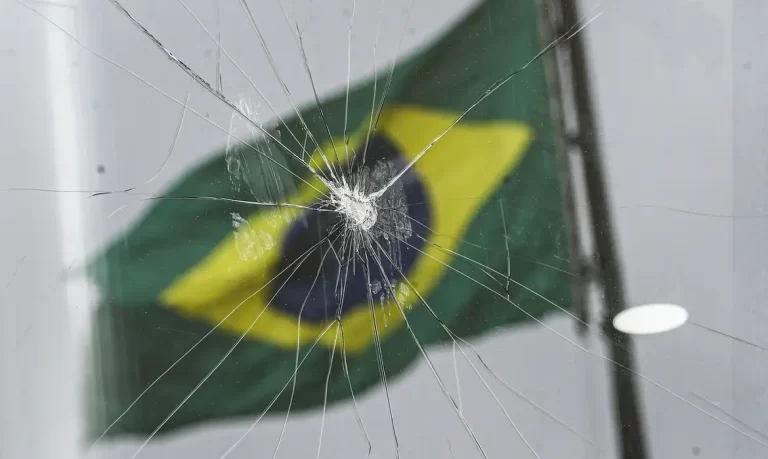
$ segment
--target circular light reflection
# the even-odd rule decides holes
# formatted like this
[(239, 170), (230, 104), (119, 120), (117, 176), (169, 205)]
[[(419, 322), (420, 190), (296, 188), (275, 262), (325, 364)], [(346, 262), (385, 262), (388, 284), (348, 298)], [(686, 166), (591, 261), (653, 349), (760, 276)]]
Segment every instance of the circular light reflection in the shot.
[(627, 309), (616, 315), (613, 321), (613, 326), (618, 330), (627, 334), (640, 335), (654, 334), (666, 332), (679, 327), (685, 323), (688, 319), (688, 313), (683, 307), (672, 304), (648, 304), (634, 307)]

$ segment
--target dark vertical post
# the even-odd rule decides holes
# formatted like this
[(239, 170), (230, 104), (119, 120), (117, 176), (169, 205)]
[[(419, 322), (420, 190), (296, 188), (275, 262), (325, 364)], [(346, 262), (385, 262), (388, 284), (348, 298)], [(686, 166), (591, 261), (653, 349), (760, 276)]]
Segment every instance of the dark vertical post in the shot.
[[(564, 133), (568, 132), (564, 107), (564, 95), (556, 51), (543, 60), (546, 67), (546, 74), (550, 91), (550, 102), (551, 112), (556, 121), (557, 130), (555, 137), (558, 168), (558, 176), (563, 205), (563, 210), (567, 227), (567, 238), (569, 254), (570, 270), (574, 274), (571, 283), (570, 305), (573, 313), (577, 319), (576, 326), (580, 335), (584, 336), (588, 331), (588, 325), (590, 321), (587, 294), (588, 284), (591, 278), (587, 261), (582, 246), (582, 238), (577, 217), (577, 209), (573, 176), (569, 151), (570, 147)], [(552, 43), (556, 37), (558, 25), (547, 3), (543, 2), (539, 11), (540, 32), (545, 43)]]
[[(614, 238), (598, 134), (592, 103), (588, 64), (581, 34), (577, 34), (565, 45), (570, 51), (570, 74), (578, 124), (578, 133), (572, 141), (580, 148), (583, 166), (591, 225), (595, 247), (596, 276), (600, 281), (603, 293), (604, 309), (602, 328), (609, 338), (610, 358), (618, 364), (612, 365), (614, 408), (619, 425), (617, 430), (623, 459), (648, 459), (639, 404), (635, 386), (632, 338), (612, 327), (612, 319), (626, 307), (621, 265)], [(559, 0), (562, 17), (562, 32), (571, 28), (578, 20), (578, 9), (575, 0)]]

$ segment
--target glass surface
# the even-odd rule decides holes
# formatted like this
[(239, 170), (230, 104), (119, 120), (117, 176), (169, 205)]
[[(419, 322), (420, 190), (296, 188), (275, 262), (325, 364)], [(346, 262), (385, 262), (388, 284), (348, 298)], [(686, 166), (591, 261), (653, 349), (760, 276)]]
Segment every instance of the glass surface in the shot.
[[(257, 457), (394, 458), (768, 458), (768, 312), (768, 243), (767, 65), (765, 24), (768, 3), (715, 0), (578, 3), (578, 21), (570, 30), (558, 0), (389, 0), (65, 0), (0, 3), (0, 207), (4, 216), (0, 231), (0, 356), (0, 458), (222, 458)], [(610, 323), (622, 301), (626, 307), (672, 303), (688, 313), (668, 327), (663, 316), (639, 315), (655, 331), (626, 339)], [(594, 190), (604, 190), (609, 219), (589, 220), (600, 203)], [(572, 135), (589, 126), (588, 107), (593, 108), (595, 131), (574, 144)], [(581, 69), (592, 92), (584, 99), (577, 78)], [(594, 165), (601, 165), (605, 183), (594, 180)], [(581, 42), (586, 58), (571, 54)], [(623, 447), (639, 440), (645, 451)], [(611, 238), (619, 261), (610, 262)]]

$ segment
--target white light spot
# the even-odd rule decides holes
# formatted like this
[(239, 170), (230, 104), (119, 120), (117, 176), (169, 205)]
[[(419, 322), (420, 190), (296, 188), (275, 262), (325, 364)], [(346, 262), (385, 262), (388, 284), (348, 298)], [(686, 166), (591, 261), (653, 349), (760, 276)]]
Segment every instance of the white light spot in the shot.
[(639, 335), (663, 333), (679, 327), (685, 323), (688, 319), (688, 312), (681, 306), (670, 304), (648, 304), (630, 308), (616, 315), (613, 321), (613, 326), (618, 330), (628, 334)]

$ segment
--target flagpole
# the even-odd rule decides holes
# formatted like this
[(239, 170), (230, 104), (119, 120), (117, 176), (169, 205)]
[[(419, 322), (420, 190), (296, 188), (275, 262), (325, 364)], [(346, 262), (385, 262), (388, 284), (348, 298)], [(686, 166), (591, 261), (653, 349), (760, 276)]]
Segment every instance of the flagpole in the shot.
[[(577, 34), (563, 46), (566, 53), (570, 53), (568, 68), (578, 127), (576, 134), (566, 137), (567, 145), (579, 149), (585, 183), (592, 234), (595, 251), (592, 269), (587, 270), (591, 278), (599, 281), (603, 295), (602, 329), (608, 338), (609, 356), (616, 364), (611, 364), (615, 414), (617, 422), (617, 436), (621, 445), (622, 459), (648, 459), (643, 423), (635, 385), (633, 344), (630, 336), (615, 329), (612, 325), (613, 318), (626, 307), (624, 283), (620, 260), (615, 242), (608, 195), (599, 141), (599, 132), (594, 114), (588, 63), (582, 34)], [(559, 27), (555, 29), (561, 34), (575, 26), (579, 18), (576, 0), (551, 0), (561, 16)]]

